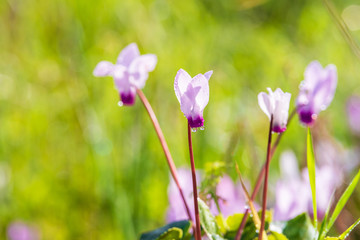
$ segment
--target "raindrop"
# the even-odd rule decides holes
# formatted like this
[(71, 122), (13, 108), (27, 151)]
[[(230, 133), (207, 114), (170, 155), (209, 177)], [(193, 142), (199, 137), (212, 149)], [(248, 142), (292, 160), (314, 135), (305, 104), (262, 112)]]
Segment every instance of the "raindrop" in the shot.
[(123, 106), (123, 102), (121, 101), (119, 101), (118, 104), (119, 107), (122, 107)]
[(191, 128), (192, 133), (193, 132), (197, 132), (197, 128)]
[(204, 130), (206, 128), (203, 126), (199, 128), (201, 129), (199, 130)]

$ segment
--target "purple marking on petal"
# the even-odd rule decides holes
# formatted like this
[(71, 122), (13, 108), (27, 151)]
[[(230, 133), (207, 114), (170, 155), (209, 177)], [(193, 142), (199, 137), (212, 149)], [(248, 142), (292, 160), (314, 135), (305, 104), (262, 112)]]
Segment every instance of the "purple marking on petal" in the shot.
[(121, 101), (122, 101), (124, 105), (129, 106), (134, 105), (135, 101), (136, 95), (131, 92), (123, 92), (125, 93), (120, 93), (120, 95)]
[(300, 121), (306, 125), (310, 126), (313, 125), (317, 117), (317, 115), (310, 109), (306, 107), (301, 107), (296, 111), (298, 112)]
[(202, 127), (204, 124), (204, 120), (202, 116), (198, 116), (194, 118), (192, 117), (188, 117), (187, 120), (188, 118), (188, 122), (191, 128), (195, 128)]
[(274, 126), (273, 125), (272, 131), (277, 133), (281, 133), (285, 131), (286, 129), (286, 127), (282, 127), (278, 125)]

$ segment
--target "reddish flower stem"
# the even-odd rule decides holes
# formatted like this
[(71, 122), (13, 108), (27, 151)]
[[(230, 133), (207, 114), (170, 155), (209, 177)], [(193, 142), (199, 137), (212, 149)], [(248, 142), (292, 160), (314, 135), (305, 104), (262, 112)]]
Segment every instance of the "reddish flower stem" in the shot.
[[(265, 164), (264, 164), (259, 174), (253, 191), (251, 195), (251, 201), (255, 201), (254, 200), (260, 188), (261, 184), (261, 183), (265, 174)], [(249, 209), (246, 209), (244, 213), (244, 215), (239, 227), (236, 235), (235, 240), (240, 240), (249, 214)], [(273, 156), (279, 144), (283, 134), (285, 133), (283, 132), (278, 135), (276, 140), (271, 149), (270, 158), (270, 163), (271, 161)], [(291, 113), (288, 120), (288, 126), (295, 115), (296, 113), (296, 109), (294, 109)]]
[[(273, 116), (271, 116), (269, 131), (268, 141), (267, 152), (267, 157), (265, 167), (265, 175), (263, 191), (262, 210), (261, 222), (260, 233), (261, 233), (264, 231), (265, 227), (265, 219), (267, 200), (267, 196), (268, 180), (268, 176), (270, 163), (271, 153), (271, 146), (272, 134)], [(262, 240), (263, 236), (263, 234), (259, 234), (259, 240)]]
[(199, 217), (198, 200), (197, 188), (196, 179), (195, 165), (194, 161), (192, 144), (191, 129), (190, 125), (188, 123), (188, 136), (189, 150), (191, 166), (192, 177), (193, 189), (194, 204), (195, 212), (195, 220), (196, 224), (195, 239), (197, 240), (201, 240), (201, 236), (200, 221)]
[(172, 176), (177, 186), (183, 202), (188, 216), (189, 220), (193, 220), (192, 219), (189, 208), (185, 199), (184, 194), (179, 182), (178, 177), (177, 170), (168, 147), (166, 141), (155, 114), (149, 102), (142, 91), (138, 89), (137, 88), (137, 93), (147, 111), (152, 122), (159, 139), (163, 149)]

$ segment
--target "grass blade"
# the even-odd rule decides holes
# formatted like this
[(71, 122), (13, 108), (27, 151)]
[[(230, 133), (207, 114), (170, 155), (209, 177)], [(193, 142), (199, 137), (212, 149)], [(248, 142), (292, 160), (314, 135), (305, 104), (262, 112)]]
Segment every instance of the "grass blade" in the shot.
[(328, 230), (332, 227), (335, 221), (347, 202), (354, 190), (360, 178), (360, 169), (354, 178), (345, 191), (340, 198), (330, 218), (325, 230), (325, 234), (326, 234)]
[(314, 225), (316, 229), (317, 227), (317, 211), (316, 194), (316, 190), (315, 171), (315, 159), (313, 147), (311, 131), (310, 132), (310, 128), (308, 128), (307, 139), (307, 164), (309, 176), (310, 183), (312, 195), (313, 213), (314, 221)]
[(360, 218), (358, 219), (357, 220), (354, 224), (353, 224), (343, 233), (338, 237), (340, 240), (346, 239), (351, 232), (360, 222)]

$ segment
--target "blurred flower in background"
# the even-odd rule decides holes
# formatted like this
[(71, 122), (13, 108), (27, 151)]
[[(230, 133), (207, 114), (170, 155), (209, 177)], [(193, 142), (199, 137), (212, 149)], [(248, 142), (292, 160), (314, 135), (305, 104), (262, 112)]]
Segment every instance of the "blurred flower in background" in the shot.
[(10, 224), (7, 229), (7, 235), (9, 239), (10, 240), (36, 240), (40, 239), (38, 235), (38, 233), (35, 228), (21, 221), (17, 221), (10, 223)]
[(118, 91), (122, 102), (119, 104), (129, 105), (133, 105), (135, 101), (136, 93), (136, 89), (142, 89), (145, 85), (145, 83), (148, 77), (148, 73), (154, 70), (157, 62), (157, 58), (155, 54), (150, 54), (140, 55), (138, 47), (136, 43), (131, 43), (126, 47), (122, 50), (117, 59), (116, 65), (106, 61), (99, 62), (93, 72), (94, 76), (101, 77), (110, 76), (114, 78), (116, 88)]
[(351, 129), (353, 134), (360, 136), (360, 97), (356, 96), (351, 96), (353, 97), (350, 97), (347, 103), (347, 113), (349, 125)]
[(337, 84), (337, 70), (335, 65), (331, 64), (324, 69), (318, 61), (312, 61), (307, 67), (304, 74), (305, 79), (301, 82), (300, 87), (300, 91), (296, 103), (297, 107), (297, 111), (299, 115), (301, 122), (306, 125), (312, 125), (315, 121), (319, 112), (324, 110), (328, 107), (332, 100), (334, 96)]
[[(245, 196), (242, 188), (239, 182), (235, 184), (231, 178), (227, 175), (223, 175), (220, 180), (216, 187), (216, 195), (219, 206), (216, 205), (215, 201), (211, 198), (210, 205), (210, 210), (212, 214), (216, 215), (220, 214), (218, 208), (219, 207), (220, 211), (225, 218), (236, 213), (242, 213), (245, 211), (246, 203)], [(187, 219), (187, 215), (184, 208), (181, 207), (183, 203), (182, 202), (178, 191), (176, 187), (175, 183), (171, 177), (171, 180), (168, 189), (169, 207), (167, 211), (167, 222)], [(190, 209), (192, 216), (194, 216), (193, 209), (193, 205), (191, 173), (190, 169), (182, 168), (178, 169), (180, 184), (183, 188), (184, 193), (185, 197)], [(196, 178), (199, 184), (202, 180), (202, 175), (198, 170)]]
[[(311, 216), (313, 212), (312, 205), (312, 201), (311, 190), (309, 181), (307, 168), (304, 168), (300, 174), (297, 163), (297, 159), (292, 151), (286, 151), (281, 154), (280, 161), (281, 179), (276, 183), (274, 219), (280, 221), (288, 220), (304, 212), (308, 212)], [(325, 165), (327, 164), (316, 167), (316, 191), (318, 216), (320, 219), (324, 217), (326, 210), (331, 203), (332, 197), (336, 189), (341, 186), (342, 180), (343, 180), (342, 173), (335, 165)]]

